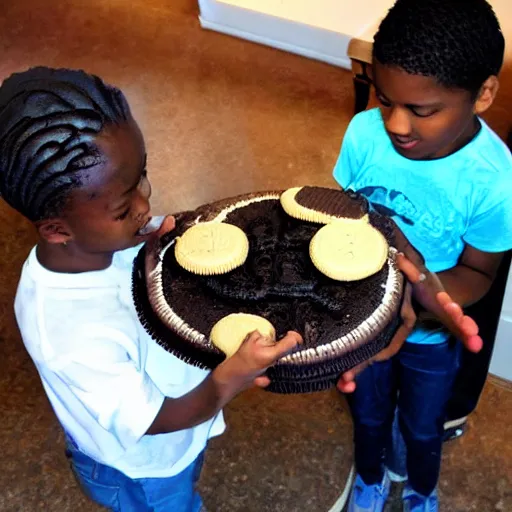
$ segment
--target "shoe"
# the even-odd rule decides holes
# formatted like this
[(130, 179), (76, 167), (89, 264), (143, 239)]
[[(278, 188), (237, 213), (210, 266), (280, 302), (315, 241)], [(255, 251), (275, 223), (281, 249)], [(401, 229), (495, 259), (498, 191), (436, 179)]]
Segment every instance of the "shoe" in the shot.
[(353, 485), (347, 512), (382, 512), (388, 498), (390, 489), (390, 481), (386, 472), (385, 472), (382, 482), (378, 484), (367, 485), (358, 474)]
[(439, 503), (436, 489), (427, 497), (415, 492), (408, 484), (404, 490), (402, 495), (403, 505), (403, 512), (439, 512)]
[(407, 473), (402, 475), (395, 472), (386, 467), (385, 470), (388, 476), (389, 480), (393, 483), (402, 483), (407, 481), (408, 477)]
[(462, 436), (466, 431), (468, 426), (467, 423), (467, 417), (463, 417), (458, 419), (449, 421), (444, 424), (443, 442), (454, 440)]
[(466, 432), (467, 424), (465, 423), (459, 426), (450, 428), (445, 430), (443, 436), (443, 442), (446, 442), (454, 440), (460, 437)]

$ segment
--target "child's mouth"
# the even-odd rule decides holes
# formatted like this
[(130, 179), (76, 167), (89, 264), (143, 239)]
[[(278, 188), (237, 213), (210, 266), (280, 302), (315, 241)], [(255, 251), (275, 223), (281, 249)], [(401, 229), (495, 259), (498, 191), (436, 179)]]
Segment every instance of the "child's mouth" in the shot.
[(414, 148), (419, 143), (419, 139), (412, 139), (407, 137), (403, 137), (396, 135), (391, 135), (392, 140), (395, 146), (396, 146), (403, 150), (410, 150)]
[(151, 218), (137, 231), (136, 236), (146, 236), (157, 231), (161, 227), (164, 220), (165, 220), (165, 216), (157, 216)]

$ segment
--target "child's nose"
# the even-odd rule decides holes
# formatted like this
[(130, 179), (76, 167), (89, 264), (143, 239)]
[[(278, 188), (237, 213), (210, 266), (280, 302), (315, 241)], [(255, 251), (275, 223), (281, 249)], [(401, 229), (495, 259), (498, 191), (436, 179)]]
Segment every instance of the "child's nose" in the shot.
[(149, 202), (147, 199), (139, 199), (136, 203), (134, 210), (134, 220), (138, 222), (142, 222), (143, 220), (147, 219), (149, 215), (151, 210)]
[(150, 183), (148, 179), (144, 177), (141, 181), (138, 187), (135, 192), (134, 203), (133, 209), (136, 214), (136, 218), (147, 216), (150, 210), (150, 205), (149, 201), (151, 194), (151, 187)]
[(390, 109), (385, 119), (385, 123), (387, 131), (395, 135), (404, 136), (409, 136), (411, 133), (411, 125), (408, 110), (399, 106), (395, 106)]
[(137, 191), (141, 197), (147, 200), (150, 198), (152, 190), (150, 182), (147, 176), (146, 177), (145, 175), (141, 177), (141, 180), (137, 188)]

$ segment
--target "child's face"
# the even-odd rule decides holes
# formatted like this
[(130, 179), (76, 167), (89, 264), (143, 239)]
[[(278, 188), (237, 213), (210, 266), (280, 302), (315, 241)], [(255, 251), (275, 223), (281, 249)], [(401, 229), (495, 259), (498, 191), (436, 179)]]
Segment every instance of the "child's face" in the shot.
[(475, 116), (474, 103), (470, 92), (458, 89), (449, 89), (440, 85), (431, 77), (409, 74), (400, 68), (387, 66), (374, 61), (373, 68), (373, 79), (386, 129), (397, 152), (409, 159), (418, 160), (438, 158), (451, 154), (471, 139), (478, 127)]
[(84, 185), (71, 193), (68, 206), (62, 216), (70, 232), (70, 242), (86, 253), (107, 253), (132, 247), (146, 240), (147, 236), (140, 236), (137, 232), (150, 220), (150, 206), (149, 201), (151, 189), (146, 173), (146, 156), (144, 140), (136, 123), (132, 120), (120, 126), (109, 125), (100, 133), (95, 141), (104, 158), (104, 162), (92, 168), (84, 180)]

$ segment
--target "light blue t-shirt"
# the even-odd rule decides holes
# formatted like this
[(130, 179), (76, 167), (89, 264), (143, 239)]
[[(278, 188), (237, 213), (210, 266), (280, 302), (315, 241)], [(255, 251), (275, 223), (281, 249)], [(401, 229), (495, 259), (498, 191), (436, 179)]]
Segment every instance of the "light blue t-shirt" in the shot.
[[(385, 129), (380, 110), (374, 109), (356, 115), (351, 122), (344, 137), (341, 153), (334, 169), (334, 178), (343, 188), (359, 192), (368, 199), (376, 210), (393, 218), (409, 240), (423, 254), (428, 270), (439, 272), (453, 267), (457, 264), (466, 243), (483, 252), (503, 252), (512, 248), (512, 157), (507, 147), (482, 119), (480, 131), (471, 142), (453, 154), (441, 159), (416, 161), (405, 158), (395, 150)], [(412, 334), (408, 341), (416, 343), (440, 343), (448, 338), (446, 331), (427, 331), (419, 326)]]

